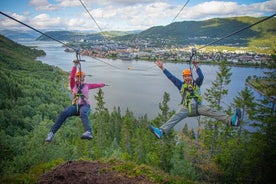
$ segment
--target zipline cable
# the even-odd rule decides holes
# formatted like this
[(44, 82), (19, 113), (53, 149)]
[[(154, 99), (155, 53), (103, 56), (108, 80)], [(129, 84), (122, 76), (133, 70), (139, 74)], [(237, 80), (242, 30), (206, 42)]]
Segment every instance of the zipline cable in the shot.
[(183, 10), (189, 2), (191, 0), (187, 0), (186, 2), (178, 13), (174, 18), (172, 21), (172, 23), (173, 23)]
[(93, 20), (100, 32), (106, 42), (108, 41), (103, 34), (103, 31), (95, 19), (87, 8), (86, 5), (81, 1), (83, 0), (79, 0), (82, 5), (86, 11), (89, 15), (92, 20)]
[[(70, 46), (63, 42), (53, 37), (42, 32), (37, 29), (35, 29), (35, 28), (24, 23), (23, 22), (16, 19), (6, 14), (1, 11), (0, 10), (0, 14), (1, 14), (21, 24), (41, 34), (59, 43), (60, 43), (66, 47), (73, 49), (75, 52), (79, 52), (79, 50), (75, 48)], [(93, 57), (95, 59), (112, 67), (117, 69), (121, 69), (108, 63), (104, 61)]]
[[(90, 12), (86, 6), (82, 1), (83, 0), (79, 0), (82, 5), (86, 11), (89, 15), (90, 17), (94, 22), (99, 30), (105, 41), (107, 43), (108, 41), (104, 35), (103, 34), (102, 35), (103, 31), (95, 19)], [(112, 65), (97, 58), (92, 56), (93, 59), (94, 57), (94, 59), (102, 62), (113, 67), (114, 68), (119, 69), (121, 68)]]
[(256, 22), (241, 29), (236, 31), (221, 38), (217, 40), (211, 42), (197, 49), (198, 50), (200, 50), (210, 45), (218, 42), (229, 37), (245, 30), (251, 27), (267, 20), (275, 16), (276, 16), (276, 13), (270, 16), (260, 20)]
[(70, 46), (69, 46), (63, 42), (55, 38), (40, 31), (34, 28), (33, 27), (26, 24), (21, 21), (18, 20), (6, 14), (1, 11), (0, 12), (1, 14), (21, 24), (41, 34), (51, 39), (60, 43), (65, 46), (74, 50), (75, 52), (76, 50), (76, 49)]

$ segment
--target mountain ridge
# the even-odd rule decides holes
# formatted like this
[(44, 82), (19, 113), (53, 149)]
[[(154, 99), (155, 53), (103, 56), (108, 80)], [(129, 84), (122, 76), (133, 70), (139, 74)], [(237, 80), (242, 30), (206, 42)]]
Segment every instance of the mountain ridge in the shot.
[[(157, 47), (176, 45), (174, 46), (197, 45), (203, 45), (217, 40), (255, 23), (263, 19), (264, 17), (255, 18), (257, 17), (242, 16), (244, 17), (214, 18), (202, 21), (190, 21), (174, 22), (165, 26), (155, 26), (145, 30), (141, 31), (105, 31), (101, 33), (98, 33), (92, 30), (90, 32), (74, 31), (46, 31), (45, 34), (49, 35), (59, 40), (73, 42), (77, 42), (81, 40), (90, 42), (111, 40), (128, 42), (130, 45), (134, 45), (146, 42)], [(273, 42), (276, 38), (276, 18), (273, 17), (261, 23), (248, 28), (243, 31), (222, 40), (216, 43), (217, 46), (225, 45), (232, 46), (245, 46), (268, 47), (273, 47)], [(50, 41), (48, 37), (41, 35), (36, 38), (36, 40), (45, 41)], [(13, 32), (6, 32), (10, 36)]]

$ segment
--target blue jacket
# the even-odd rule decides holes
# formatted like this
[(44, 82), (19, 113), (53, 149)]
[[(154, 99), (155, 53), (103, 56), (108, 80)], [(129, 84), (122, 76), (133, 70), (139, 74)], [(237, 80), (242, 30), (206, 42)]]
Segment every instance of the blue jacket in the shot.
[[(162, 72), (173, 82), (173, 83), (180, 91), (182, 87), (182, 85), (185, 83), (179, 79), (172, 74), (166, 69)], [(204, 76), (200, 68), (197, 68), (196, 71), (198, 76), (195, 81), (194, 81), (197, 86), (199, 87), (201, 86), (203, 82)]]

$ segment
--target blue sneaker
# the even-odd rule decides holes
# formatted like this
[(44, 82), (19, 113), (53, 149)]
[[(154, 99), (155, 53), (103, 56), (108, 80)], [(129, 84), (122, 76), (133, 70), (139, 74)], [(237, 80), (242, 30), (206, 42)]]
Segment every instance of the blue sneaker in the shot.
[(232, 126), (239, 126), (240, 124), (241, 115), (241, 111), (238, 107), (236, 110), (236, 113), (232, 116), (231, 123)]
[(153, 134), (159, 139), (163, 136), (163, 133), (161, 129), (157, 128), (153, 127), (155, 126), (150, 125), (150, 129)]

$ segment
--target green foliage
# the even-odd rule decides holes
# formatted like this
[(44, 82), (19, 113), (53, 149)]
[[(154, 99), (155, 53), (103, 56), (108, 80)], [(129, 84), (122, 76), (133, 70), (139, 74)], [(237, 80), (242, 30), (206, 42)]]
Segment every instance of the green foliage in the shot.
[(187, 149), (185, 146), (185, 142), (181, 142), (175, 147), (173, 155), (170, 161), (172, 163), (172, 167), (170, 171), (171, 174), (181, 176), (190, 179), (194, 181), (198, 179), (199, 179), (198, 173), (197, 173), (195, 168), (193, 164), (187, 159), (185, 159), (185, 149)]
[(111, 169), (119, 172), (130, 177), (145, 176), (152, 182), (155, 183), (170, 183), (174, 184), (181, 183), (193, 183), (188, 180), (180, 177), (171, 176), (163, 171), (162, 170), (150, 167), (143, 164), (141, 165), (137, 165), (136, 163), (128, 161), (129, 162), (123, 162), (117, 159), (111, 159), (106, 162), (114, 166)]
[(243, 112), (242, 116), (241, 120), (242, 119), (243, 121), (244, 117), (246, 111), (248, 115), (251, 120), (256, 106), (255, 98), (252, 91), (247, 87), (244, 87), (246, 88), (237, 94), (240, 96), (235, 97), (234, 100), (235, 106), (241, 108), (242, 112)]
[(225, 87), (229, 84), (231, 80), (230, 78), (232, 74), (233, 73), (230, 73), (231, 68), (227, 65), (227, 60), (226, 62), (225, 60), (221, 62), (219, 66), (219, 71), (218, 71), (216, 76), (216, 80), (212, 82), (212, 84), (211, 88), (207, 89), (205, 93), (206, 98), (205, 98), (209, 103), (210, 101), (210, 106), (217, 109), (217, 110), (221, 110), (222, 109), (221, 102), (222, 98), (226, 95), (227, 95), (228, 91)]
[[(178, 44), (183, 45), (190, 45), (191, 43), (199, 45), (203, 45), (209, 43), (225, 36), (250, 25), (262, 19), (263, 18), (245, 17), (235, 17), (231, 18), (216, 18), (203, 21), (191, 21), (175, 22), (166, 26), (156, 26), (148, 29), (136, 35), (136, 37), (142, 39), (151, 41), (151, 43), (161, 46), (164, 45), (164, 41), (168, 45), (174, 45)], [(267, 43), (258, 44), (257, 46), (267, 47), (271, 47), (273, 43), (273, 39), (268, 39), (275, 34), (275, 24), (276, 18), (271, 18), (271, 19), (260, 24), (255, 25), (251, 28), (237, 34), (231, 36), (231, 39), (225, 39), (215, 44), (220, 45), (235, 45), (239, 42), (239, 46), (250, 46), (254, 47), (255, 40), (265, 40)], [(121, 40), (130, 39), (134, 36), (123, 36)]]
[[(114, 107), (112, 112), (108, 112), (105, 106), (103, 90), (99, 90), (95, 97), (96, 103), (95, 112), (89, 116), (93, 130), (93, 140), (85, 141), (79, 139), (83, 132), (83, 127), (79, 117), (68, 118), (63, 126), (55, 135), (53, 142), (46, 143), (45, 138), (51, 126), (61, 110), (70, 103), (65, 85), (67, 78), (64, 72), (57, 68), (46, 65), (34, 60), (39, 52), (29, 48), (21, 46), (0, 36), (0, 61), (1, 73), (0, 83), (1, 87), (0, 116), (0, 154), (1, 158), (0, 165), (0, 183), (36, 183), (40, 175), (57, 165), (66, 161), (82, 159), (91, 160), (105, 160), (114, 165), (113, 169), (130, 176), (146, 176), (154, 183), (263, 183), (267, 183), (274, 178), (275, 139), (275, 114), (267, 104), (267, 99), (256, 104), (251, 92), (246, 88), (234, 99), (235, 105), (243, 108), (254, 122), (253, 126), (257, 128), (255, 132), (249, 133), (241, 129), (228, 127), (219, 122), (207, 122), (205, 128), (197, 130), (197, 136), (186, 126), (183, 131), (185, 135), (180, 132), (171, 131), (161, 139), (156, 139), (151, 133), (148, 128), (150, 124), (159, 126), (168, 120), (174, 112), (170, 111), (168, 104), (170, 97), (168, 93), (164, 93), (162, 102), (159, 104), (160, 114), (150, 122), (146, 116), (136, 118), (128, 108), (122, 115), (119, 107)], [(220, 98), (225, 94), (224, 87), (229, 83), (230, 69), (223, 64), (215, 84), (220, 89), (208, 97), (213, 98), (219, 98), (213, 103), (220, 107)], [(211, 26), (216, 27), (216, 22), (212, 22)], [(267, 78), (271, 78), (273, 74), (269, 73)]]

